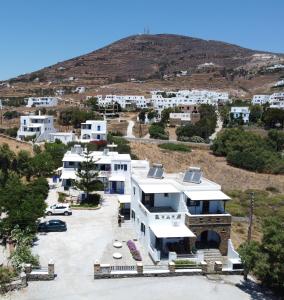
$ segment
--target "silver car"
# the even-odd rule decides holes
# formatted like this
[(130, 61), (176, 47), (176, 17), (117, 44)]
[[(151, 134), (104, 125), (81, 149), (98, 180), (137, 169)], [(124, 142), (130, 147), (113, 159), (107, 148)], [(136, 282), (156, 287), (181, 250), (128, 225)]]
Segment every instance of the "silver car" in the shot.
[(69, 205), (70, 204), (64, 204), (58, 203), (60, 204), (55, 204), (49, 207), (48, 208), (46, 211), (46, 215), (64, 215), (69, 216), (67, 215), (72, 215), (72, 210)]

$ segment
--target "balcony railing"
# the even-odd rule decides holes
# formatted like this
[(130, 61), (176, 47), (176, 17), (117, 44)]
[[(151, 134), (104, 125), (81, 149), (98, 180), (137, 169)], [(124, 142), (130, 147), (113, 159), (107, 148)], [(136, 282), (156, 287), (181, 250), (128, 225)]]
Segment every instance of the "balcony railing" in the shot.
[(222, 215), (219, 214), (195, 215), (186, 214), (185, 218), (185, 222), (187, 226), (198, 225), (230, 225), (231, 223), (231, 215), (226, 213)]

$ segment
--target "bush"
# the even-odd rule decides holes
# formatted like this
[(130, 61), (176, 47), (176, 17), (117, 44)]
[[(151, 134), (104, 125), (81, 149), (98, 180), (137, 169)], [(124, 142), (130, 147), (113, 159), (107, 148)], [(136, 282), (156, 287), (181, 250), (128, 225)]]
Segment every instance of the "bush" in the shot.
[(128, 240), (127, 245), (134, 260), (138, 261), (142, 261), (141, 255), (139, 251), (136, 247), (135, 243), (131, 240)]
[(158, 147), (166, 150), (175, 151), (187, 152), (191, 152), (191, 151), (190, 147), (187, 146), (182, 144), (166, 143), (158, 145)]
[(205, 141), (202, 137), (198, 136), (193, 136), (189, 138), (190, 143), (191, 142), (198, 143), (205, 143)]
[(61, 192), (58, 192), (58, 202), (60, 203), (64, 203), (66, 199), (67, 195)]
[(31, 250), (29, 246), (24, 244), (20, 244), (16, 246), (16, 248), (11, 257), (11, 263), (14, 269), (18, 271), (18, 273), (21, 269), (23, 264), (27, 264), (28, 263), (35, 267), (39, 266), (39, 257), (32, 254)]
[(95, 207), (99, 205), (101, 199), (101, 195), (96, 193), (92, 194), (89, 194), (88, 199), (84, 199), (80, 204), (80, 206), (93, 207)]
[(4, 267), (0, 266), (0, 284), (4, 284), (9, 283), (16, 274), (15, 273), (13, 270), (6, 267)]
[(215, 139), (211, 148), (216, 156), (217, 155), (226, 156), (229, 163), (237, 167), (243, 168), (248, 170), (262, 172), (278, 174), (284, 174), (284, 160), (281, 156), (280, 151), (282, 144), (280, 137), (278, 143), (275, 143), (275, 139), (268, 138), (264, 138), (255, 133), (249, 132), (236, 128), (234, 129), (227, 129), (218, 135), (216, 139)]
[(267, 186), (265, 190), (273, 193), (279, 193), (279, 190), (275, 187), (271, 186)]
[(163, 124), (161, 123), (155, 123), (150, 126), (149, 129), (150, 138), (166, 140), (170, 139), (169, 138), (168, 133), (165, 132), (165, 128)]

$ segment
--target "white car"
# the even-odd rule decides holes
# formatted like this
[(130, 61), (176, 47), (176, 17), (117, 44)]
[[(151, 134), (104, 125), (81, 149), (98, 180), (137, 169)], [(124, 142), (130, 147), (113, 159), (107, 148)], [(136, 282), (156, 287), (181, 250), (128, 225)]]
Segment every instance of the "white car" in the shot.
[(64, 204), (58, 203), (60, 204), (55, 204), (49, 207), (48, 208), (46, 211), (46, 215), (65, 215), (67, 216), (72, 214), (72, 210), (68, 204)]

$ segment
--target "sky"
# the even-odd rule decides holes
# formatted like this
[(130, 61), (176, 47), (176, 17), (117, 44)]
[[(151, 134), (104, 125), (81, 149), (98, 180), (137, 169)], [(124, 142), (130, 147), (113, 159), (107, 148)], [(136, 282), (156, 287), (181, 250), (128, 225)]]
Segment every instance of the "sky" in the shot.
[(284, 53), (284, 0), (139, 0), (0, 0), (0, 80), (4, 80), (48, 66), (98, 49), (126, 36), (143, 33), (144, 28), (149, 28), (151, 34), (166, 33), (178, 34), (211, 40), (219, 40), (253, 49), (275, 52)]

